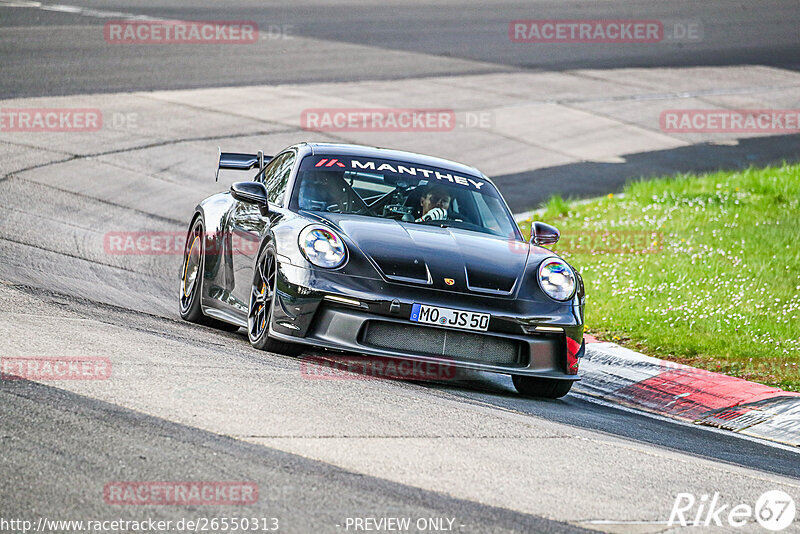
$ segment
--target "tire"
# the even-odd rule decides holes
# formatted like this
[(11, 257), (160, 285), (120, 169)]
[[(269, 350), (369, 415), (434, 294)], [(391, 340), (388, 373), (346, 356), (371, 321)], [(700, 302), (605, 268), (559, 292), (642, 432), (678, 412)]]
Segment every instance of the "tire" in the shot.
[(248, 312), (248, 337), (252, 346), (258, 349), (293, 356), (299, 355), (303, 349), (302, 345), (280, 341), (269, 337), (269, 326), (272, 314), (277, 277), (277, 256), (274, 245), (270, 242), (262, 248), (255, 265)]
[(202, 295), (202, 287), (205, 263), (204, 223), (202, 217), (197, 217), (193, 221), (187, 236), (184, 252), (180, 278), (179, 299), (180, 317), (186, 321), (211, 327), (230, 332), (238, 331), (241, 327), (208, 317), (203, 314), (201, 305)]
[(573, 384), (572, 380), (562, 380), (533, 377), (517, 375), (513, 375), (512, 380), (515, 387), (520, 394), (527, 397), (533, 397), (555, 399), (563, 397), (568, 394)]

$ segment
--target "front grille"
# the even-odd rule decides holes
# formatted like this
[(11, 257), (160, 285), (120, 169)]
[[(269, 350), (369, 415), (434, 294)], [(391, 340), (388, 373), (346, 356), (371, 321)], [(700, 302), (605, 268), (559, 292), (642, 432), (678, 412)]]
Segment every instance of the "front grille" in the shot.
[(436, 328), (379, 321), (368, 321), (365, 327), (361, 343), (369, 346), (403, 352), (475, 362), (509, 365), (522, 364), (524, 355), (523, 345), (520, 341), (487, 335)]

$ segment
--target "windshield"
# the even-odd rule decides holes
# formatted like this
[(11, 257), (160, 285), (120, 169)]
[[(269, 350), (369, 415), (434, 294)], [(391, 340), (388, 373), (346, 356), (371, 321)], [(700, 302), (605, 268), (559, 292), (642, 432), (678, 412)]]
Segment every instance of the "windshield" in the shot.
[(352, 214), (392, 219), (408, 223), (453, 227), (521, 240), (516, 224), (496, 189), (483, 178), (469, 175), (458, 175), (452, 171), (411, 163), (357, 157), (329, 156), (307, 156), (301, 164), (292, 201), (293, 208), (310, 211)]

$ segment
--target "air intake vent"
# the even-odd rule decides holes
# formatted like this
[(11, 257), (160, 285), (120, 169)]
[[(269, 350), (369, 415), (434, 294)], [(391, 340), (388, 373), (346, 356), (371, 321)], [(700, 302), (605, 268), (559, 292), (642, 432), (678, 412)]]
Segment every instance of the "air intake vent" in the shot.
[(522, 342), (493, 336), (462, 332), (432, 327), (425, 327), (378, 321), (368, 321), (363, 336), (363, 344), (374, 347), (387, 349), (407, 353), (412, 352), (416, 354), (490, 364), (514, 365), (521, 364), (524, 356)]
[(467, 282), (469, 290), (507, 294), (513, 290), (516, 279), (513, 277), (508, 277), (498, 276), (496, 272), (487, 272), (467, 266)]

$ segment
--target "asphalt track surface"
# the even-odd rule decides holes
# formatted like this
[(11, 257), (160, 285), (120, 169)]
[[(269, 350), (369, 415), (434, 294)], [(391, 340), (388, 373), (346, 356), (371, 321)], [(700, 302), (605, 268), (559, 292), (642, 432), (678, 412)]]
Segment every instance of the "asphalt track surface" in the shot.
[[(372, 477), (362, 476), (319, 462), (169, 422), (36, 383), (19, 380), (0, 389), (5, 423), (2, 433), (4, 482), (0, 490), (3, 518), (29, 517), (32, 509), (47, 519), (108, 518), (108, 506), (101, 498), (87, 499), (87, 489), (97, 489), (98, 481), (122, 479), (128, 473), (145, 480), (256, 480), (260, 489), (259, 503), (247, 509), (247, 517), (277, 517), (285, 532), (309, 532), (343, 523), (343, 517), (384, 516), (388, 510), (400, 517), (457, 517), (474, 532), (517, 532), (531, 529), (539, 533), (581, 531), (559, 522), (419, 490)], [(145, 516), (157, 520), (178, 520), (189, 517), (214, 517), (199, 507), (152, 507)], [(133, 521), (144, 519), (141, 510), (127, 509), (112, 516)], [(214, 515), (236, 517), (243, 514), (234, 506), (214, 509)]]
[[(179, 507), (108, 507), (99, 495), (110, 480), (256, 480), (261, 500), (247, 515), (280, 517), (285, 532), (340, 532), (345, 516), (457, 517), (463, 532), (560, 532), (602, 527), (569, 516), (570, 501), (608, 500), (617, 506), (591, 516), (599, 520), (640, 518), (633, 487), (658, 504), (661, 521), (674, 496), (668, 458), (679, 472), (708, 473), (708, 486), (694, 480), (685, 484), (741, 499), (744, 482), (726, 483), (727, 473), (759, 481), (758, 492), (800, 479), (800, 456), (787, 448), (654, 418), (573, 395), (554, 402), (518, 398), (507, 378), (477, 374), (460, 383), (359, 382), (311, 388), (283, 377), (298, 375), (296, 360), (251, 349), (242, 333), (226, 334), (180, 322), (174, 309), (178, 258), (145, 258), (126, 266), (81, 255), (83, 230), (113, 218), (119, 224), (179, 227), (186, 213), (177, 207), (167, 218), (130, 210), (101, 195), (78, 195), (53, 186), (8, 178), (0, 189), (4, 238), (0, 242), (1, 351), (5, 354), (81, 354), (115, 347), (146, 369), (122, 374), (124, 388), (110, 390), (10, 381), (0, 382), (0, 517), (76, 519), (123, 517), (133, 519), (236, 515), (238, 510)], [(9, 97), (291, 82), (401, 78), (412, 74), (461, 74), (533, 68), (652, 66), (761, 63), (796, 69), (800, 51), (797, 33), (800, 10), (795, 2), (689, 2), (678, 15), (665, 3), (557, 2), (428, 7), (425, 3), (375, 7), (356, 2), (343, 7), (297, 2), (291, 5), (242, 2), (70, 2), (74, 5), (168, 18), (256, 20), (260, 25), (291, 24), (296, 35), (315, 39), (287, 45), (270, 58), (235, 49), (198, 54), (194, 48), (155, 47), (145, 56), (124, 48), (113, 51), (83, 30), (104, 20), (62, 11), (0, 7), (0, 96)], [(433, 469), (468, 439), (490, 442), (498, 436), (481, 436), (490, 423), (475, 422), (456, 435), (393, 435), (386, 426), (362, 436), (381, 401), (404, 415), (394, 425), (429, 432), (432, 415), (425, 406), (445, 406), (439, 426), (446, 427), (446, 419), (470, 421), (472, 411), (546, 435), (499, 436), (533, 451), (520, 471), (530, 473), (528, 492), (562, 495), (563, 507), (523, 513), (515, 499), (493, 506), (471, 488), (442, 488)], [(494, 32), (515, 18), (703, 18), (705, 31), (735, 28), (703, 43), (645, 50), (567, 47), (538, 57), (524, 57)], [(419, 458), (418, 473), (431, 469), (431, 480), (400, 483), (376, 470), (342, 467), (333, 464), (360, 465), (357, 460), (326, 461), (313, 442), (330, 443), (331, 457), (339, 458), (334, 437), (351, 441), (354, 455), (372, 455), (370, 438), (422, 438), (449, 444)], [(198, 362), (187, 382), (214, 372), (219, 380), (193, 398), (193, 391), (165, 394), (165, 381)], [(221, 373), (252, 379), (267, 400), (226, 406), (226, 397), (236, 395)], [(495, 477), (515, 471), (489, 457), (484, 465), (461, 466), (479, 477), (462, 483), (495, 487)], [(43, 246), (38, 234), (58, 224), (74, 226), (73, 246)], [(568, 438), (565, 464), (560, 464), (537, 443)], [(302, 404), (292, 415), (308, 420), (287, 428), (281, 412)], [(612, 448), (602, 480), (585, 473), (604, 464), (603, 454)], [(358, 65), (346, 52), (359, 49)], [(641, 479), (627, 480), (628, 469)]]
[[(235, 45), (205, 47), (152, 45), (144, 55), (137, 47), (109, 46), (93, 28), (111, 19), (69, 12), (26, 8), (5, 8), (0, 13), (0, 55), (3, 59), (0, 97), (5, 97), (305, 82), (367, 80), (537, 69), (609, 68), (760, 64), (800, 69), (800, 10), (794, 0), (655, 2), (598, 2), (567, 0), (500, 2), (467, 1), (373, 3), (358, 1), (336, 3), (302, 0), (294, 2), (232, 1), (96, 1), (62, 1), (65, 6), (181, 20), (254, 20), (264, 34), (262, 46)], [(703, 38), (697, 41), (638, 44), (563, 44), (532, 47), (509, 42), (508, 25), (514, 19), (634, 19), (700, 22)], [(3, 0), (8, 4), (25, 4), (16, 0)]]

